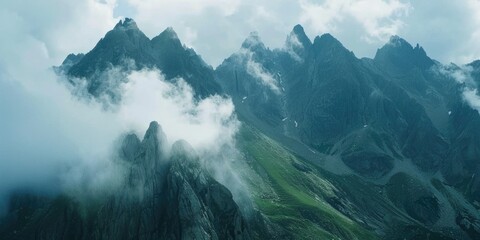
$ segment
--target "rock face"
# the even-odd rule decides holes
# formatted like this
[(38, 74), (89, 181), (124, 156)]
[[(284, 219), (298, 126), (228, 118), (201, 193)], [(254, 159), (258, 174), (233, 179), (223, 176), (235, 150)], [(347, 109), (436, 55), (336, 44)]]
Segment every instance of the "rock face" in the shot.
[(413, 218), (427, 225), (432, 225), (440, 218), (440, 206), (437, 199), (434, 194), (427, 189), (423, 184), (405, 173), (397, 173), (389, 181), (386, 188), (388, 196), (397, 207), (404, 210)]
[(11, 199), (13, 204), (9, 214), (10, 223), (1, 229), (1, 236), (7, 239), (250, 239), (250, 231), (247, 223), (228, 189), (216, 181), (202, 169), (195, 152), (184, 140), (174, 143), (169, 157), (165, 154), (166, 139), (160, 127), (156, 122), (152, 122), (142, 142), (134, 135), (127, 135), (124, 139), (119, 154), (128, 165), (124, 186), (113, 195), (93, 202), (82, 203), (65, 196), (51, 200), (41, 199), (25, 196), (19, 196)]
[[(224, 61), (215, 71), (218, 81), (231, 96), (240, 115), (271, 135), (282, 135), (276, 138), (290, 137), (324, 154), (341, 156), (345, 164), (363, 176), (378, 178), (394, 169), (394, 159), (409, 159), (421, 170), (427, 172), (443, 171), (446, 176), (459, 180), (472, 175), (478, 161), (473, 159), (478, 147), (474, 128), (480, 127), (476, 122), (479, 118), (462, 100), (459, 85), (436, 71), (440, 64), (429, 58), (421, 46), (414, 47), (396, 35), (378, 51), (374, 59), (358, 59), (337, 40), (329, 34), (316, 37), (312, 44), (300, 26), (295, 26), (287, 38), (285, 48), (272, 50), (265, 47), (258, 36), (246, 40), (240, 51)], [(449, 110), (460, 115), (448, 115)], [(260, 71), (249, 71), (253, 66)], [(459, 166), (451, 167), (457, 162), (462, 162)], [(269, 79), (273, 86), (264, 83)]]
[(85, 78), (88, 84), (87, 88), (88, 92), (95, 96), (111, 91), (115, 86), (109, 85), (112, 80), (107, 78), (113, 73), (105, 73), (112, 69), (124, 71), (141, 69), (146, 68), (157, 68), (164, 74), (167, 79), (172, 79), (178, 77), (183, 78), (186, 82), (190, 84), (195, 91), (197, 97), (203, 97), (222, 92), (219, 86), (214, 80), (213, 73), (213, 69), (209, 66), (196, 54), (194, 50), (184, 47), (178, 37), (172, 28), (167, 29), (157, 36), (150, 40), (137, 26), (133, 19), (126, 18), (124, 22), (120, 21), (113, 30), (109, 31), (97, 44), (90, 52), (80, 57), (74, 57), (70, 54), (59, 68), (70, 78)]
[[(420, 45), (413, 46), (399, 36), (393, 36), (383, 47), (378, 50), (374, 59), (359, 59), (330, 34), (319, 35), (311, 42), (305, 34), (302, 27), (298, 25), (289, 34), (283, 48), (271, 50), (263, 44), (258, 36), (247, 38), (239, 51), (228, 58), (215, 70), (216, 79), (232, 98), (240, 118), (303, 157), (320, 166), (330, 165), (335, 170), (346, 167), (358, 175), (390, 190), (389, 198), (402, 213), (429, 228), (441, 224), (439, 220), (449, 214), (449, 221), (453, 223), (452, 214), (442, 208), (454, 209), (455, 214), (460, 214), (464, 211), (472, 213), (480, 200), (480, 115), (465, 102), (463, 95), (464, 89), (480, 83), (480, 62), (474, 62), (466, 66), (471, 83), (460, 83), (444, 72), (463, 70), (459, 67), (447, 67), (430, 58)], [(440, 186), (432, 186), (431, 181), (440, 181), (440, 185), (455, 189), (462, 203), (452, 200), (452, 195), (437, 192)], [(343, 164), (335, 163), (335, 159), (340, 159)]]
[[(172, 222), (169, 230), (175, 239), (250, 239), (246, 223), (233, 199), (229, 190), (201, 171), (198, 161), (195, 156), (192, 156), (192, 151), (188, 143), (182, 141), (174, 144), (172, 148), (173, 153), (171, 170), (167, 176), (166, 189), (167, 209), (175, 211), (167, 211), (165, 215)], [(185, 228), (180, 232), (181, 226)]]

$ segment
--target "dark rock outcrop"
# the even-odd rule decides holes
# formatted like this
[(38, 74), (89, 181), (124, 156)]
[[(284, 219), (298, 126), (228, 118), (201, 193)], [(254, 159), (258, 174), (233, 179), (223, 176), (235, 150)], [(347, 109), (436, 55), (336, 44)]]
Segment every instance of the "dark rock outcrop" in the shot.
[[(100, 40), (92, 50), (86, 54), (77, 56), (69, 55), (62, 65), (56, 69), (62, 70), (69, 78), (85, 78), (88, 84), (87, 89), (90, 94), (97, 96), (106, 93), (114, 96), (115, 87), (110, 84), (110, 79), (112, 73), (108, 71), (113, 69), (114, 73), (121, 72), (127, 73), (131, 70), (137, 70), (147, 68), (157, 68), (164, 74), (167, 80), (171, 80), (178, 77), (184, 79), (195, 91), (196, 97), (203, 98), (215, 94), (221, 93), (221, 88), (214, 80), (213, 69), (203, 61), (201, 57), (196, 54), (194, 50), (186, 47), (181, 43), (178, 37), (172, 28), (168, 28), (157, 36), (150, 40), (138, 27), (133, 19), (126, 18), (125, 20), (120, 22)], [(117, 79), (123, 76), (116, 76)]]
[(251, 230), (228, 189), (216, 181), (203, 169), (195, 152), (186, 142), (180, 141), (173, 144), (170, 156), (165, 153), (166, 139), (158, 123), (152, 122), (142, 142), (133, 134), (126, 135), (120, 149), (120, 154), (127, 167), (124, 185), (112, 195), (86, 202), (78, 201), (75, 197), (61, 196), (51, 200), (22, 195), (12, 198), (10, 211), (0, 231), (1, 239), (250, 239)]

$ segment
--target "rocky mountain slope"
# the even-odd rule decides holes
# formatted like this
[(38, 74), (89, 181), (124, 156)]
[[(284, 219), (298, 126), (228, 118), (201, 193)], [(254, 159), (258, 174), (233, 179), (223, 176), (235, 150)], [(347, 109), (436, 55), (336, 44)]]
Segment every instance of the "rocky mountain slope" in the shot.
[(72, 54), (68, 56), (58, 70), (64, 73), (71, 79), (79, 78), (86, 79), (88, 92), (95, 96), (98, 96), (105, 93), (110, 94), (117, 94), (112, 92), (117, 85), (106, 81), (106, 74), (113, 74), (107, 70), (136, 70), (144, 68), (160, 68), (167, 79), (182, 78), (194, 89), (198, 97), (205, 97), (216, 93), (220, 93), (220, 87), (214, 80), (213, 73), (213, 69), (208, 65), (196, 54), (194, 50), (186, 47), (181, 43), (177, 35), (172, 28), (168, 28), (158, 35), (150, 40), (137, 26), (134, 20), (127, 18), (123, 21), (121, 21), (99, 41), (95, 47), (89, 52), (85, 54)]
[(47, 201), (27, 195), (18, 195), (12, 199), (12, 205), (8, 217), (8, 223), (2, 226), (2, 239), (251, 239), (253, 234), (228, 189), (212, 178), (201, 166), (194, 150), (184, 140), (174, 143), (168, 157), (165, 151), (166, 138), (157, 122), (152, 122), (141, 142), (135, 134), (130, 134), (125, 137), (119, 150), (120, 160), (126, 167), (122, 187), (115, 194), (91, 201), (79, 201), (67, 196), (60, 196), (51, 201)]
[[(394, 36), (377, 53), (374, 59), (359, 59), (332, 36), (328, 34), (316, 37), (312, 43), (305, 34), (302, 27), (298, 25), (290, 33), (283, 48), (269, 50), (255, 34), (247, 38), (239, 51), (228, 58), (216, 69), (217, 80), (234, 101), (238, 113), (245, 122), (252, 124), (287, 148), (315, 164), (333, 172), (356, 175), (366, 180), (387, 188), (389, 199), (402, 211), (427, 226), (449, 225), (444, 221), (455, 222), (471, 214), (476, 215), (479, 204), (477, 184), (479, 165), (478, 143), (476, 139), (479, 114), (469, 106), (463, 97), (464, 84), (455, 80), (445, 66), (429, 58), (421, 46), (414, 47), (398, 36)], [(439, 185), (454, 189), (456, 201), (438, 191)], [(460, 224), (452, 224), (453, 228), (465, 228)], [(410, 182), (415, 182), (422, 187), (416, 188)], [(388, 190), (393, 184), (395, 191)], [(407, 195), (415, 198), (403, 198)]]

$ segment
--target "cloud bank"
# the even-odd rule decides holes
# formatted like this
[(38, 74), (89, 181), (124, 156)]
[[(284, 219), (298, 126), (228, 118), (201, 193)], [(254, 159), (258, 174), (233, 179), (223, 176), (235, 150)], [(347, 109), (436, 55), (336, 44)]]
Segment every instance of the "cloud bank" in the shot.
[[(194, 99), (192, 89), (184, 80), (166, 81), (160, 71), (153, 69), (123, 73), (115, 69), (104, 75), (106, 81), (119, 87), (123, 99), (114, 107), (106, 109), (104, 102), (111, 100), (105, 97), (98, 100), (77, 98), (86, 91), (69, 87), (66, 80), (54, 74), (50, 67), (57, 64), (70, 52), (87, 51), (118, 21), (112, 14), (117, 2), (112, 0), (104, 1), (88, 0), (72, 3), (55, 0), (43, 1), (39, 9), (27, 8), (16, 1), (1, 2), (0, 26), (3, 30), (0, 42), (0, 153), (0, 212), (6, 210), (8, 194), (18, 189), (45, 193), (70, 192), (81, 185), (81, 191), (87, 194), (112, 189), (121, 182), (123, 170), (115, 161), (119, 138), (126, 132), (134, 132), (141, 138), (152, 120), (158, 121), (171, 143), (182, 138), (189, 142), (203, 159), (214, 159), (219, 167), (210, 166), (214, 175), (229, 187), (239, 184), (228, 163), (235, 158), (234, 136), (240, 125), (234, 114), (234, 108), (230, 99), (218, 96), (214, 96), (198, 101)], [(66, 10), (56, 15), (51, 15), (47, 9), (58, 8)], [(77, 96), (71, 94), (74, 89)]]
[[(146, 70), (134, 72), (127, 75), (128, 82), (121, 84), (123, 99), (114, 109), (105, 110), (101, 102), (84, 100), (73, 96), (64, 84), (60, 82), (66, 80), (57, 77), (49, 70), (32, 72), (32, 76), (1, 76), (0, 81), (0, 114), (2, 118), (0, 129), (0, 195), (7, 196), (9, 192), (20, 188), (54, 192), (72, 189), (78, 192), (78, 188), (82, 187), (81, 191), (94, 193), (99, 190), (112, 189), (121, 182), (122, 174), (121, 166), (114, 164), (119, 139), (123, 133), (134, 131), (141, 138), (152, 120), (159, 122), (167, 136), (170, 145), (181, 138), (191, 144), (201, 157), (207, 154), (211, 156), (221, 152), (225, 145), (234, 148), (234, 136), (238, 129), (239, 123), (234, 114), (234, 107), (230, 99), (214, 96), (199, 101), (195, 100), (192, 88), (183, 79), (178, 79), (174, 83), (166, 81), (158, 70)], [(227, 169), (216, 169), (220, 172)]]
[[(186, 139), (201, 153), (208, 149), (217, 150), (225, 144), (231, 144), (239, 124), (233, 113), (233, 105), (230, 100), (216, 96), (198, 102), (194, 100), (192, 90), (181, 78), (174, 83), (167, 82), (158, 70), (146, 70), (127, 74), (128, 83), (121, 83), (120, 87), (124, 96), (122, 102), (114, 109), (106, 111), (102, 102), (82, 100), (72, 95), (64, 79), (55, 75), (51, 69), (71, 51), (89, 49), (116, 21), (113, 15), (114, 1), (101, 1), (85, 0), (74, 4), (53, 0), (42, 2), (38, 9), (26, 8), (17, 1), (2, 2), (0, 21), (2, 36), (0, 43), (0, 124), (0, 212), (6, 210), (8, 194), (16, 189), (54, 193), (83, 185), (85, 191), (95, 192), (105, 186), (111, 188), (120, 182), (122, 168), (114, 163), (119, 137), (126, 132), (134, 131), (142, 137), (150, 121), (157, 120), (162, 126), (170, 140)], [(67, 11), (49, 17), (48, 8), (62, 7)], [(109, 74), (114, 78), (118, 76)]]

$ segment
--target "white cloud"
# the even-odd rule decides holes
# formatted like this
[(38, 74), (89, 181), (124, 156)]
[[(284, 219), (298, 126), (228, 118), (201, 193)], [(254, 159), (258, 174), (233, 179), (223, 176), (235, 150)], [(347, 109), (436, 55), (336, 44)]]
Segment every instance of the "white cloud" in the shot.
[[(59, 79), (50, 71), (25, 68), (29, 70), (27, 75), (0, 75), (0, 114), (2, 118), (0, 129), (0, 196), (5, 196), (11, 191), (18, 188), (34, 189), (41, 191), (45, 189), (64, 189), (69, 192), (73, 189), (73, 193), (96, 193), (107, 185), (109, 190), (113, 191), (115, 185), (121, 183), (122, 175), (122, 167), (114, 162), (119, 137), (124, 133), (134, 130), (141, 139), (150, 121), (158, 121), (166, 134), (170, 145), (175, 141), (182, 139), (190, 143), (201, 157), (208, 155), (207, 160), (221, 154), (224, 147), (234, 148), (234, 137), (240, 125), (234, 114), (234, 106), (230, 99), (214, 96), (199, 101), (195, 100), (192, 88), (183, 79), (178, 79), (175, 83), (167, 82), (157, 70), (148, 70), (133, 72), (127, 76), (128, 82), (121, 86), (123, 98), (117, 107), (106, 111), (101, 102), (80, 100), (72, 95), (66, 87), (58, 82), (66, 79)], [(234, 175), (229, 168), (215, 168), (216, 174), (223, 175)], [(227, 158), (219, 158), (219, 162), (231, 160)], [(225, 163), (221, 166), (229, 166)]]
[(480, 113), (480, 97), (478, 91), (478, 89), (476, 88), (474, 89), (468, 88), (463, 92), (463, 96), (466, 101), (472, 108), (476, 110)]
[[(119, 107), (110, 111), (105, 111), (103, 105), (94, 101), (80, 101), (72, 95), (64, 84), (67, 80), (59, 78), (50, 70), (51, 66), (64, 58), (67, 53), (84, 45), (91, 48), (116, 21), (111, 15), (114, 1), (99, 1), (87, 0), (73, 4), (53, 0), (40, 3), (37, 9), (27, 9), (16, 1), (3, 2), (0, 11), (0, 27), (2, 31), (0, 42), (0, 112), (1, 119), (0, 130), (0, 211), (5, 205), (4, 198), (11, 190), (19, 188), (42, 191), (54, 191), (64, 188), (76, 187), (81, 183), (87, 185), (86, 191), (94, 191), (102, 186), (118, 183), (120, 167), (112, 162), (115, 149), (120, 135), (133, 129), (142, 136), (150, 121), (156, 120), (162, 125), (170, 140), (186, 139), (202, 154), (206, 149), (214, 151), (222, 147), (222, 144), (233, 144), (233, 138), (238, 126), (238, 122), (233, 114), (233, 105), (230, 100), (216, 96), (198, 102), (194, 100), (192, 90), (184, 81), (180, 80), (175, 84), (166, 82), (161, 74), (156, 70), (135, 72), (126, 77), (131, 81), (123, 86), (125, 98)], [(56, 9), (63, 6), (64, 11), (53, 17), (47, 9)], [(38, 2), (32, 2), (34, 8)]]
[(254, 77), (256, 79), (260, 81), (260, 83), (270, 88), (274, 93), (279, 94), (280, 92), (277, 81), (276, 80), (273, 76), (264, 69), (260, 63), (256, 62), (250, 57), (247, 61), (246, 63), (246, 67), (247, 73)]
[(300, 21), (315, 30), (315, 32), (325, 32), (335, 33), (339, 31), (348, 31), (348, 29), (340, 29), (339, 26), (344, 26), (341, 21), (351, 18), (363, 27), (364, 31), (363, 38), (369, 41), (374, 41), (378, 40), (385, 41), (392, 35), (396, 34), (403, 25), (402, 18), (407, 15), (411, 7), (410, 4), (395, 0), (362, 0), (358, 1), (350, 0), (327, 0), (320, 3), (307, 0), (299, 0), (302, 11)]
[(189, 0), (164, 1), (148, 0), (127, 0), (129, 4), (135, 9), (137, 14), (133, 16), (143, 30), (151, 37), (158, 35), (164, 29), (168, 27), (174, 27), (184, 43), (190, 47), (195, 47), (195, 43), (197, 36), (197, 29), (193, 29), (191, 23), (197, 19), (208, 18), (212, 11), (219, 17), (226, 17), (235, 13), (240, 3), (240, 0), (207, 0), (203, 1)]
[(230, 142), (237, 130), (239, 123), (235, 117), (233, 104), (230, 99), (214, 96), (198, 101), (194, 99), (194, 94), (193, 90), (183, 79), (179, 79), (174, 83), (167, 82), (158, 70), (144, 70), (132, 73), (127, 77), (129, 81), (123, 85), (124, 96), (121, 104), (117, 111), (122, 122), (128, 123), (132, 127), (137, 130), (137, 134), (142, 134), (150, 121), (155, 120), (159, 122), (170, 141), (171, 145), (175, 141), (182, 139), (187, 141), (198, 151), (202, 152), (216, 149), (226, 142)]
[[(480, 58), (480, 47), (478, 43), (478, 39), (480, 39), (480, 17), (478, 13), (480, 12), (480, 1), (476, 0), (467, 0), (466, 7), (467, 16), (471, 16), (470, 23), (466, 21), (465, 26), (472, 26), (467, 31), (471, 32), (465, 35), (467, 36), (457, 36), (457, 39), (460, 38), (460, 41), (465, 41), (465, 44), (458, 44), (454, 50), (450, 52), (450, 61), (456, 61), (460, 63), (467, 63)], [(465, 37), (467, 39), (461, 39)]]
[(302, 62), (303, 60), (295, 51), (295, 49), (303, 49), (304, 47), (300, 41), (295, 33), (290, 33), (287, 37), (286, 44), (285, 42), (284, 50), (288, 52), (294, 60), (299, 61), (297, 62)]
[(465, 102), (471, 107), (476, 110), (480, 113), (480, 97), (478, 94), (478, 87), (472, 76), (473, 68), (469, 66), (463, 66), (459, 67), (455, 65), (451, 64), (446, 66), (438, 66), (434, 69), (439, 73), (444, 75), (450, 78), (463, 85), (463, 89), (462, 96)]
[[(467, 63), (480, 57), (480, 48), (476, 41), (480, 35), (480, 18), (477, 14), (480, 10), (480, 3), (476, 0), (466, 0), (454, 2), (447, 0), (439, 0), (434, 3), (423, 1), (399, 0), (325, 0), (315, 1), (311, 0), (241, 1), (215, 0), (199, 1), (191, 0), (169, 1), (141, 0), (87, 0), (73, 1), (51, 0), (29, 2), (27, 6), (24, 1), (6, 0), (1, 2), (0, 15), (3, 28), (16, 28), (20, 25), (28, 29), (32, 37), (44, 44), (44, 54), (48, 55), (48, 65), (59, 64), (68, 53), (88, 52), (100, 38), (118, 22), (118, 15), (125, 14), (135, 19), (140, 27), (150, 37), (156, 36), (167, 27), (172, 26), (187, 46), (192, 47), (206, 59), (207, 63), (216, 66), (238, 48), (250, 31), (259, 31), (269, 47), (282, 47), (286, 36), (294, 25), (302, 23), (312, 39), (315, 35), (330, 32), (359, 57), (373, 57), (377, 48), (381, 46), (389, 35), (399, 35), (414, 43), (420, 43), (432, 57), (443, 62)], [(1, 45), (6, 45), (4, 39), (0, 39)]]
[[(138, 11), (140, 12), (153, 14), (155, 11), (160, 16), (164, 15), (175, 18), (182, 15), (195, 15), (202, 14), (206, 10), (210, 9), (214, 9), (220, 11), (222, 15), (227, 16), (233, 14), (236, 10), (241, 1), (237, 0), (206, 0), (202, 1), (190, 0), (163, 1), (149, 0), (128, 0), (129, 4), (137, 8)], [(178, 11), (170, 11), (174, 9)]]
[(413, 44), (420, 43), (431, 57), (446, 63), (451, 62), (466, 63), (480, 57), (480, 48), (476, 41), (480, 35), (480, 18), (477, 14), (480, 10), (480, 3), (476, 0), (464, 0), (460, 1), (438, 0), (434, 3), (426, 1), (398, 0), (296, 0), (256, 1), (250, 0), (240, 1), (236, 0), (232, 1), (211, 0), (205, 1), (183, 0), (182, 1), (124, 0), (129, 2), (133, 11), (126, 12), (133, 15), (140, 27), (151, 37), (156, 35), (169, 26), (174, 27), (181, 39), (203, 56), (209, 64), (216, 66), (238, 48), (251, 31), (258, 31), (264, 38), (265, 43), (272, 48), (282, 48), (285, 38), (293, 26), (302, 23), (312, 39), (317, 35), (330, 32), (359, 57), (373, 57), (377, 49), (385, 43), (390, 35), (398, 35), (405, 38)]
[[(61, 172), (65, 172), (65, 167), (80, 162), (89, 165), (98, 162), (111, 152), (109, 143), (119, 134), (118, 124), (109, 121), (113, 119), (97, 105), (82, 104), (73, 99), (68, 90), (58, 84), (56, 76), (48, 70), (53, 64), (59, 64), (69, 52), (79, 50), (84, 51), (94, 45), (115, 20), (111, 15), (113, 6), (111, 1), (102, 2), (90, 0), (75, 2), (54, 0), (29, 2), (27, 6), (23, 1), (5, 0), (0, 5), (0, 26), (2, 33), (0, 40), (0, 110), (1, 121), (0, 132), (0, 195), (4, 197), (9, 190), (22, 187), (36, 189), (46, 185), (51, 192), (60, 186)], [(1, 206), (4, 199), (0, 199)], [(103, 170), (98, 168), (99, 173)], [(52, 9), (56, 10), (54, 15)]]
[[(270, 73), (259, 63), (254, 60), (253, 55), (254, 53), (249, 50), (250, 49), (241, 48), (239, 52), (235, 56), (236, 61), (238, 61), (238, 64), (244, 64), (246, 68), (247, 73), (251, 76), (261, 84), (267, 87), (272, 90), (276, 95), (281, 93), (278, 82), (271, 73)], [(254, 37), (251, 37), (246, 40), (251, 45), (255, 45), (258, 39)], [(255, 32), (251, 34), (256, 34)]]
[[(42, 43), (48, 58), (46, 64), (50, 65), (59, 64), (69, 52), (85, 52), (92, 48), (105, 33), (112, 28), (119, 19), (113, 18), (113, 12), (116, 2), (115, 0), (93, 0), (71, 1), (56, 0), (36, 1), (30, 1), (26, 5), (24, 1), (6, 0), (1, 2), (0, 15), (0, 25), (2, 29), (7, 28), (20, 28), (29, 33), (28, 37), (36, 40)], [(11, 37), (1, 37), (0, 44), (4, 46), (9, 47), (7, 42)]]
[(262, 2), (250, 0), (243, 1), (237, 0), (209, 0), (205, 1), (185, 0), (178, 1), (128, 0), (129, 4), (135, 9), (133, 17), (147, 36), (153, 37), (159, 34), (165, 28), (170, 26), (174, 28), (181, 40), (205, 58), (206, 62), (214, 66), (218, 65), (238, 48), (251, 31), (261, 31), (267, 36), (267, 42), (275, 46), (282, 46), (286, 35), (294, 25), (298, 6), (296, 2), (291, 0), (266, 1)]
[[(144, 70), (130, 73), (127, 77), (129, 81), (122, 86), (124, 98), (116, 112), (120, 122), (126, 124), (128, 128), (134, 129), (140, 137), (151, 120), (156, 120), (161, 126), (167, 137), (169, 146), (179, 139), (186, 140), (198, 153), (206, 168), (210, 170), (216, 180), (225, 185), (232, 193), (238, 204), (243, 204), (248, 197), (248, 192), (238, 176), (238, 172), (230, 166), (232, 161), (240, 159), (235, 146), (235, 134), (239, 131), (240, 123), (236, 117), (231, 99), (215, 95), (201, 100), (195, 100), (193, 89), (182, 79), (178, 79), (173, 83), (165, 80), (163, 75), (157, 70)], [(243, 163), (235, 163), (238, 165)]]
[[(299, 0), (255, 1), (251, 0), (241, 1), (227, 1), (217, 0), (199, 1), (187, 0), (177, 1), (129, 0), (129, 4), (135, 9), (135, 18), (141, 28), (152, 38), (168, 26), (172, 26), (177, 32), (181, 39), (203, 56), (210, 65), (217, 66), (225, 58), (229, 56), (238, 47), (251, 31), (257, 31), (261, 33), (267, 45), (274, 47), (283, 47), (287, 35), (295, 24), (302, 23), (309, 32), (315, 35), (330, 32), (362, 56), (366, 54), (373, 56), (374, 52), (390, 35), (396, 34), (404, 27), (403, 20), (411, 9), (410, 4), (399, 0), (363, 0), (359, 1), (347, 0), (334, 1), (330, 0), (319, 1)], [(364, 41), (358, 41), (358, 36), (362, 36)], [(369, 47), (364, 47), (366, 42)]]

